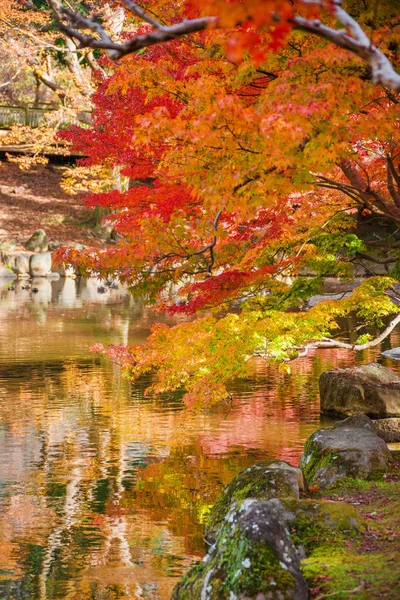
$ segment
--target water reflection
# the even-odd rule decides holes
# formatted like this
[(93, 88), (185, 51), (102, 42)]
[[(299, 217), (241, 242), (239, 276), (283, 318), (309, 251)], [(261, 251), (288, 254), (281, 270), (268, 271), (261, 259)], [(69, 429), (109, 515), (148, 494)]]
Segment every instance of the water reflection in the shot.
[[(157, 400), (143, 397), (148, 381), (142, 380), (132, 387), (121, 376), (118, 368), (89, 354), (89, 345), (143, 341), (155, 316), (148, 310), (141, 309), (122, 289), (99, 292), (99, 281), (48, 280), (35, 294), (18, 281), (13, 290), (0, 283), (0, 525), (0, 599), (32, 599), (103, 600), (147, 598), (167, 600), (179, 575), (204, 553), (203, 522), (219, 491), (238, 471), (258, 460), (275, 457), (297, 463), (305, 439), (319, 424), (317, 378), (324, 369), (374, 359), (379, 349), (357, 356), (345, 350), (323, 350), (293, 363), (291, 375), (254, 360), (250, 379), (232, 383), (233, 404), (195, 415), (184, 412), (178, 395)], [(397, 332), (392, 334), (391, 345), (400, 345)]]

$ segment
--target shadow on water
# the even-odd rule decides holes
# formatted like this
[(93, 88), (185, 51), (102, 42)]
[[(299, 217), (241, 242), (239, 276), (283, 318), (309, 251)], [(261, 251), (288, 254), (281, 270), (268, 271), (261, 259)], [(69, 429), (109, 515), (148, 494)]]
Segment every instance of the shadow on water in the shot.
[[(92, 343), (137, 343), (144, 340), (153, 321), (164, 318), (137, 304), (121, 289), (98, 293), (98, 282), (65, 280), (41, 282), (35, 295), (19, 281), (11, 291), (8, 282), (0, 282), (0, 600), (18, 599), (111, 600), (119, 598), (150, 598), (166, 600), (180, 574), (204, 554), (203, 527), (209, 510), (223, 486), (240, 470), (264, 458), (279, 458), (297, 465), (305, 439), (320, 425), (317, 383), (320, 373), (328, 368), (375, 360), (380, 349), (358, 354), (343, 350), (322, 350), (293, 362), (290, 375), (254, 359), (250, 378), (232, 383), (233, 404), (195, 415), (183, 410), (180, 395), (169, 395), (159, 400), (143, 395), (150, 381), (144, 377), (133, 386), (122, 377), (118, 368), (88, 352)], [(399, 345), (399, 334), (393, 331), (390, 345)], [(398, 366), (385, 358), (385, 364)]]

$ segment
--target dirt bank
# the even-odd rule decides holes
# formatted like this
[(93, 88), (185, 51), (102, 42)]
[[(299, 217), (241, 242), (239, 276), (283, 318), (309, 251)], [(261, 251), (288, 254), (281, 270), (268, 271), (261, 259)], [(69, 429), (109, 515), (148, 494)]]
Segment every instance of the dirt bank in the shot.
[(90, 229), (83, 224), (88, 213), (82, 201), (82, 195), (72, 196), (65, 193), (60, 184), (63, 168), (51, 166), (38, 166), (26, 171), (21, 170), (16, 164), (1, 162), (0, 167), (0, 244), (11, 243), (21, 246), (35, 230), (41, 228), (46, 231), (49, 240), (60, 241), (70, 241), (99, 247), (102, 243), (90, 233)]

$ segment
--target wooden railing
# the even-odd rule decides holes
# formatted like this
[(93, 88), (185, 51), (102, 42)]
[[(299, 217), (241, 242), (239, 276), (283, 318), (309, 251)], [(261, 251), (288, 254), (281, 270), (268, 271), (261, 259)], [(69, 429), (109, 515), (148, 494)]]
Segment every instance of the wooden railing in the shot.
[(49, 112), (57, 110), (55, 105), (48, 104), (34, 105), (27, 104), (19, 106), (5, 105), (0, 105), (0, 129), (7, 129), (16, 124), (20, 124), (32, 127), (33, 128), (37, 127), (45, 122), (45, 114)]
[[(18, 106), (6, 105), (0, 105), (0, 129), (8, 129), (13, 125), (20, 124), (35, 128), (46, 122), (45, 114), (58, 110), (55, 104), (48, 104), (44, 103), (39, 105), (35, 105), (27, 104)], [(85, 127), (89, 126), (91, 113), (87, 111), (83, 111), (74, 119), (69, 118), (67, 122), (60, 122), (58, 125), (59, 128), (63, 128), (68, 125), (75, 124)]]

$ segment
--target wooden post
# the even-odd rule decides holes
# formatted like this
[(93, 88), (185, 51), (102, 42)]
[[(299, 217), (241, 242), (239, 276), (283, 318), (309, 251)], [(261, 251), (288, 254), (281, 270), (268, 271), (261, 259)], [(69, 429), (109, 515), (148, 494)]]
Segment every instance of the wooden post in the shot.
[(28, 126), (29, 126), (30, 122), (29, 124), (30, 113), (29, 104), (25, 104), (24, 106), (25, 112), (25, 125)]

